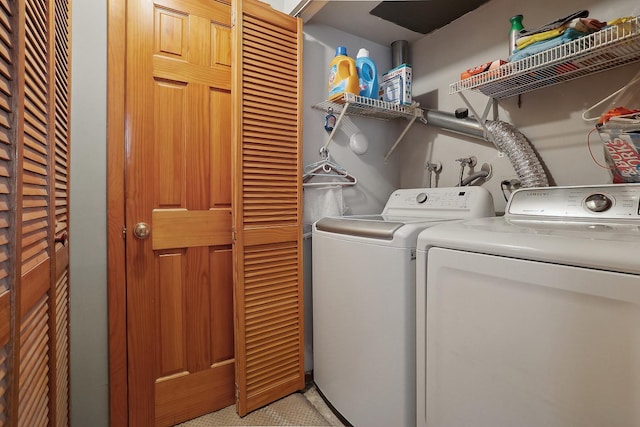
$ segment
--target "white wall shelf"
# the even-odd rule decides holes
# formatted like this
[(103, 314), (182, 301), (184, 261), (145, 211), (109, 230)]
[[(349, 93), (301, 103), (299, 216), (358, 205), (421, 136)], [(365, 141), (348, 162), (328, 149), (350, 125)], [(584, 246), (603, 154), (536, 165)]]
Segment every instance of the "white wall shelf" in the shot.
[(451, 84), (449, 88), (450, 95), (467, 90), (477, 91), (494, 99), (502, 99), (620, 66), (640, 60), (640, 18), (636, 17), (622, 24), (608, 27), (583, 37), (514, 62), (505, 64), (500, 67)]
[(347, 115), (362, 116), (385, 120), (389, 120), (399, 118), (412, 119), (418, 113), (418, 117), (422, 117), (422, 110), (413, 106), (400, 105), (375, 99), (360, 96), (350, 93), (344, 93), (342, 99), (338, 102), (324, 101), (313, 106), (313, 108), (322, 110), (326, 112), (331, 108), (334, 114), (338, 114), (345, 110)]
[(416, 105), (406, 106), (364, 97), (349, 93), (344, 93), (342, 99), (338, 102), (326, 101), (313, 105), (312, 108), (322, 110), (328, 113), (339, 114), (333, 129), (330, 134), (329, 139), (321, 149), (321, 153), (326, 151), (345, 114), (351, 116), (357, 116), (388, 120), (403, 118), (409, 120), (409, 122), (403, 131), (385, 157), (386, 162), (399, 143), (416, 120), (424, 121), (423, 110)]

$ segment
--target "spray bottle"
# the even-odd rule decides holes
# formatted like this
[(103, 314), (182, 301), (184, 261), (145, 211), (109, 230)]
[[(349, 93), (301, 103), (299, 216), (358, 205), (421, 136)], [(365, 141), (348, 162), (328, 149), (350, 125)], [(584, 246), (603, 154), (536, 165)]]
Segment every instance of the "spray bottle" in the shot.
[(520, 32), (523, 28), (522, 21), (524, 15), (516, 15), (510, 18), (511, 28), (509, 34), (509, 56), (512, 56), (516, 47), (516, 42), (519, 37)]

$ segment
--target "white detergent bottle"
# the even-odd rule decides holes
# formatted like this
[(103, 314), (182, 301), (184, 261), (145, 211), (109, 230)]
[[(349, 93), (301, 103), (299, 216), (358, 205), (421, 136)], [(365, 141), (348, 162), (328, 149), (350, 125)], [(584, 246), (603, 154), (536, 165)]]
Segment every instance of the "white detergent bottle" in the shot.
[(358, 53), (356, 59), (356, 67), (359, 80), (359, 86), (360, 88), (359, 95), (365, 97), (377, 99), (379, 86), (378, 75), (376, 65), (369, 57), (369, 52), (367, 49), (361, 48)]

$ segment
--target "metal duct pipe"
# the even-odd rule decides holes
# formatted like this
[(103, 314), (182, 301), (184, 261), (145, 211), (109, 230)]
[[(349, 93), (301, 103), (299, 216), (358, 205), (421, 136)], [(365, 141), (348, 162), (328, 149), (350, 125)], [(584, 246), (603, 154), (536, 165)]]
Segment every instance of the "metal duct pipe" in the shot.
[(479, 138), (493, 143), (498, 149), (506, 154), (514, 168), (521, 182), (522, 187), (544, 187), (549, 185), (546, 174), (537, 156), (526, 137), (514, 127), (506, 122), (498, 121), (486, 121), (487, 134), (476, 118), (457, 118), (453, 114), (436, 110), (424, 109), (427, 124), (470, 136)]
[(472, 118), (458, 118), (453, 114), (436, 110), (424, 109), (425, 117), (427, 124), (449, 130), (466, 135), (475, 137), (487, 140), (485, 136), (484, 130), (478, 121)]

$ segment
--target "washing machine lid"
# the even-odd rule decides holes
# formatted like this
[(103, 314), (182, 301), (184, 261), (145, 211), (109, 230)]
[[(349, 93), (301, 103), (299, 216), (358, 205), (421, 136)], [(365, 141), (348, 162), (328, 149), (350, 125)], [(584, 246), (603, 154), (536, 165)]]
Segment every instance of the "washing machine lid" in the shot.
[(433, 218), (392, 216), (384, 215), (353, 215), (355, 216), (333, 217), (325, 217), (316, 222), (315, 227), (316, 230), (338, 234), (383, 240), (392, 240), (398, 231), (405, 226), (423, 224), (426, 226), (431, 223), (444, 221), (447, 219)]
[(513, 195), (507, 207), (507, 214), (503, 217), (469, 220), (440, 225), (422, 232), (417, 239), (417, 250), (427, 250), (431, 247), (441, 247), (522, 259), (636, 274), (640, 274), (640, 263), (638, 259), (640, 252), (640, 185), (623, 185), (567, 187), (557, 187), (538, 189), (527, 189)]
[(474, 218), (494, 215), (494, 207), (491, 195), (486, 189), (480, 187), (446, 188), (423, 188), (401, 189), (395, 190), (390, 196), (381, 214), (377, 215), (355, 215), (336, 217), (326, 217), (321, 219), (314, 224), (314, 230), (323, 232), (391, 242), (403, 246), (415, 246), (417, 235), (422, 229), (444, 221), (468, 218)]

